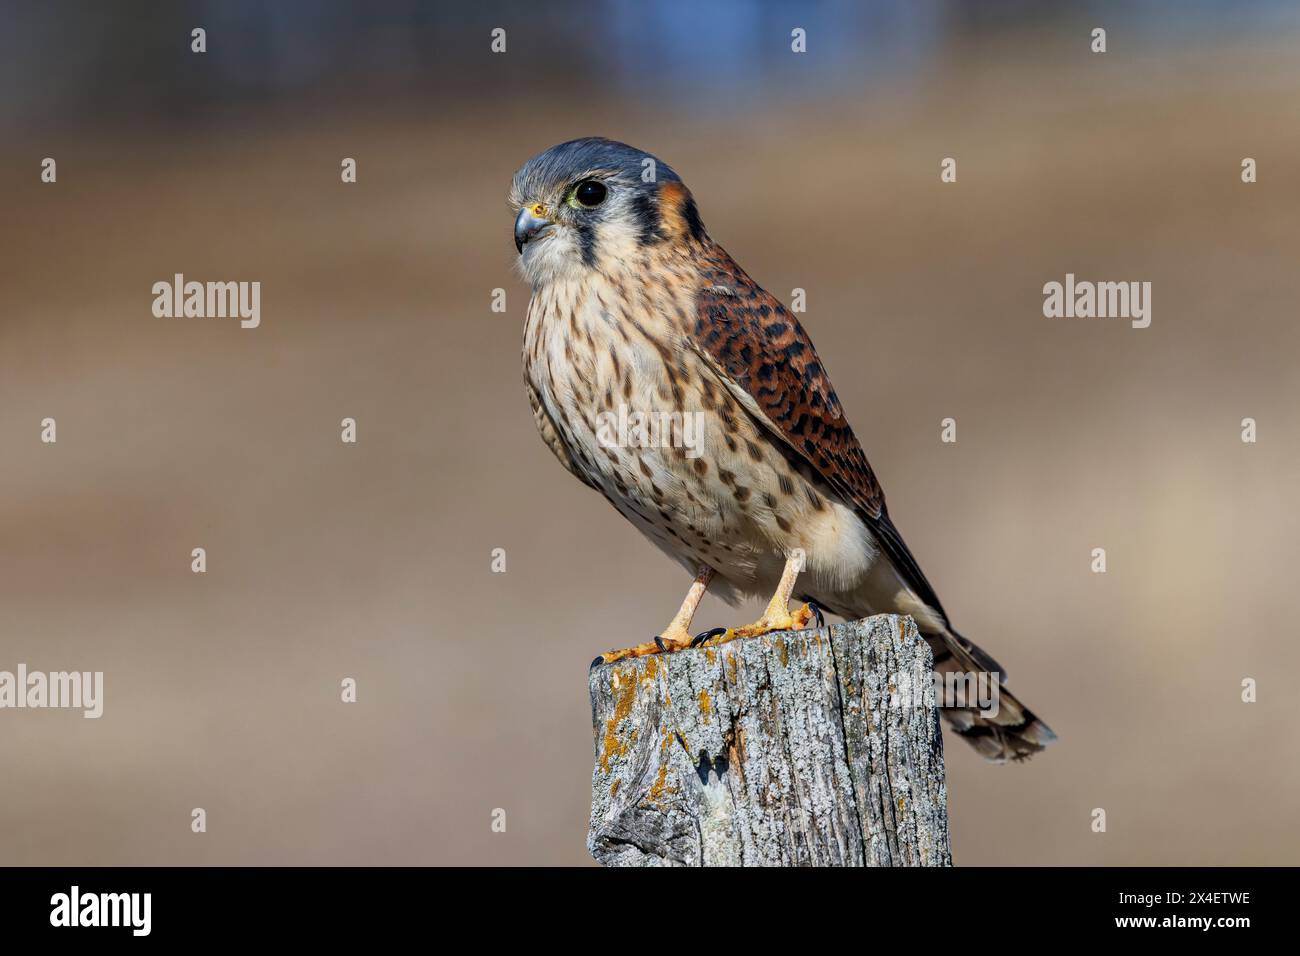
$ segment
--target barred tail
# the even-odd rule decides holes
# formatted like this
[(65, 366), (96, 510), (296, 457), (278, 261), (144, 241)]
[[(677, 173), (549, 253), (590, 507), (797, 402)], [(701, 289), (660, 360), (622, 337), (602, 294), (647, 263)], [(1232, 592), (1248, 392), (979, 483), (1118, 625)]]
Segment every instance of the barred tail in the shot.
[(941, 674), (958, 673), (982, 673), (997, 681), (997, 713), (982, 710), (977, 701), (968, 697), (964, 706), (944, 706), (940, 712), (952, 730), (987, 759), (994, 762), (1021, 761), (1043, 750), (1057, 738), (1054, 732), (1005, 687), (1006, 672), (996, 661), (979, 647), (955, 632), (949, 631), (941, 635), (925, 634), (935, 656), (935, 671)]

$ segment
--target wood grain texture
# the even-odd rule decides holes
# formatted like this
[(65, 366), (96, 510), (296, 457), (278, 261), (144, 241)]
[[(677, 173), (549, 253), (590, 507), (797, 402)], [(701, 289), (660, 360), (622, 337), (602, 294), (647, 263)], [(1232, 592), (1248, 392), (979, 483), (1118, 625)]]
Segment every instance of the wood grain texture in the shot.
[(909, 617), (882, 615), (818, 630), (776, 633), (715, 646), (594, 666), (589, 679), (596, 742), (588, 849), (604, 865), (825, 865), (830, 866), (951, 865), (942, 744), (932, 695), (931, 652)]

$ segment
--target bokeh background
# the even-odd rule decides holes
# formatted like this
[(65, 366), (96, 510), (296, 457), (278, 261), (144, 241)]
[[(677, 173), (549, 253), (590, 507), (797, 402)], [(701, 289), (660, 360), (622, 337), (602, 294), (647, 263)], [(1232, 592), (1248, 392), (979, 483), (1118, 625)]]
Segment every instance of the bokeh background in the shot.
[[(593, 653), (654, 634), (677, 606), (687, 580), (598, 497), (563, 472), (533, 431), (518, 360), (527, 290), (516, 277), (506, 188), (516, 166), (551, 143), (604, 134), (659, 154), (692, 186), (710, 232), (779, 299), (806, 288), (808, 327), (888, 495), (892, 513), (959, 626), (1009, 667), (1012, 687), (1056, 728), (1061, 743), (1025, 766), (990, 766), (947, 738), (952, 837), (957, 864), (1276, 864), (1297, 862), (1300, 736), (1294, 705), (1300, 386), (1300, 85), (1300, 9), (1289, 3), (814, 2), (810, 3), (213, 3), (4, 3), (0, 10), (0, 184), (0, 669), (104, 670), (105, 714), (98, 722), (67, 711), (0, 711), (0, 864), (584, 864), (592, 749), (586, 670)], [(1069, 272), (1088, 279), (1152, 281), (1153, 324), (1043, 318), (1041, 286)], [(262, 281), (262, 323), (153, 317), (151, 285), (178, 272), (192, 279)], [(700, 627), (750, 619), (708, 598)], [(340, 183), (341, 158), (358, 159), (359, 183)], [(1092, 27), (1108, 29), (1108, 53), (1089, 52)], [(43, 157), (57, 158), (58, 184), (39, 183)], [(338, 440), (343, 417), (358, 419), (358, 444)], [(58, 444), (38, 441), (44, 417), (58, 419)], [(939, 442), (941, 418), (958, 420), (957, 444)], [(190, 573), (190, 550), (207, 548), (208, 573)], [(507, 29), (507, 54), (489, 52), (491, 28)], [(956, 157), (958, 182), (940, 184), (939, 162)], [(207, 29), (207, 54), (189, 52), (192, 27)], [(355, 706), (338, 701), (345, 676), (360, 684)], [(190, 833), (192, 807), (208, 811), (208, 833)], [(807, 29), (808, 53), (789, 52), (794, 26)], [(1108, 550), (1108, 573), (1090, 572), (1092, 548)], [(1245, 156), (1258, 160), (1259, 183), (1240, 182)], [(1258, 420), (1258, 443), (1239, 440), (1245, 416)], [(1258, 703), (1240, 702), (1245, 677), (1258, 680)], [(507, 573), (491, 573), (491, 549), (506, 549)], [(1090, 831), (1095, 807), (1108, 811), (1108, 833)], [(489, 310), (496, 287), (507, 289), (507, 313)], [(507, 832), (491, 832), (493, 809), (507, 811)]]

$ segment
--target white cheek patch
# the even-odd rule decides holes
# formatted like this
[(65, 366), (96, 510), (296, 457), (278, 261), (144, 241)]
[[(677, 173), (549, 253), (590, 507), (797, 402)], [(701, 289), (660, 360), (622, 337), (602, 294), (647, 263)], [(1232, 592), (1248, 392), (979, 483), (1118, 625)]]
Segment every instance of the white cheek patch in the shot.
[(518, 261), (520, 271), (534, 289), (556, 282), (579, 278), (582, 270), (581, 255), (573, 228), (565, 225), (558, 225), (549, 236), (528, 243)]
[(625, 217), (614, 215), (596, 225), (596, 249), (598, 261), (608, 263), (612, 261), (628, 261), (639, 252), (640, 248), (637, 229), (630, 224)]
[[(595, 265), (608, 274), (622, 268), (636, 268), (644, 251), (640, 243), (641, 222), (629, 204), (627, 196), (616, 193), (606, 206), (588, 220), (593, 231)], [(550, 235), (526, 246), (518, 264), (521, 273), (535, 289), (550, 283), (577, 279), (590, 271), (583, 258), (577, 222), (566, 221), (557, 225)]]

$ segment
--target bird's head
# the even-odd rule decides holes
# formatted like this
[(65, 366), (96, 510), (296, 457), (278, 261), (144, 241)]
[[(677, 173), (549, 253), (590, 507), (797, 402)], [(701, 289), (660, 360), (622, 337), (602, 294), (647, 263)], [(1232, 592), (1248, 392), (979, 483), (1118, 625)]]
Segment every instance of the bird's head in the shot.
[(619, 142), (593, 137), (558, 144), (527, 161), (514, 175), (509, 199), (515, 214), (514, 239), (522, 272), (534, 288), (557, 279), (578, 277), (595, 267), (611, 273), (620, 263), (635, 261), (636, 253), (655, 244), (701, 242), (706, 234), (689, 191), (670, 167), (652, 155)]

